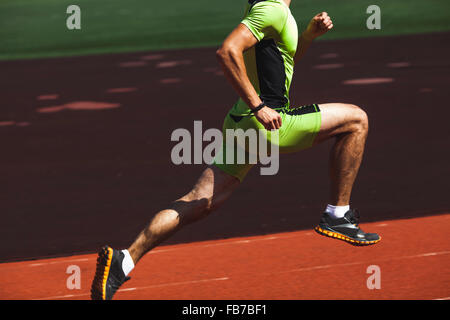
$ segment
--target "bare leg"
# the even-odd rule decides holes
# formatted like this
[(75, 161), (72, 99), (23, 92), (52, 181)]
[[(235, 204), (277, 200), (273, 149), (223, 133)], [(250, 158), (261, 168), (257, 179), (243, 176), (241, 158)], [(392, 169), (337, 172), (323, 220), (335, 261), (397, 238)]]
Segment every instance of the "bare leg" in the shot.
[(153, 218), (148, 226), (140, 234), (128, 250), (135, 264), (149, 251), (168, 238), (185, 225), (196, 221), (204, 217), (219, 206), (229, 197), (239, 184), (239, 180), (229, 175), (215, 167), (211, 166), (204, 170), (199, 179), (191, 191), (181, 198), (172, 203), (170, 207), (157, 213)]
[(368, 119), (366, 113), (357, 106), (349, 104), (332, 103), (320, 105), (322, 117), (322, 123), (320, 131), (315, 140), (314, 144), (320, 143), (330, 138), (335, 138), (335, 142), (330, 154), (330, 177), (331, 183), (329, 204), (340, 206), (348, 205), (350, 201), (350, 197), (353, 185), (361, 163), (363, 155), (365, 143), (368, 132)]

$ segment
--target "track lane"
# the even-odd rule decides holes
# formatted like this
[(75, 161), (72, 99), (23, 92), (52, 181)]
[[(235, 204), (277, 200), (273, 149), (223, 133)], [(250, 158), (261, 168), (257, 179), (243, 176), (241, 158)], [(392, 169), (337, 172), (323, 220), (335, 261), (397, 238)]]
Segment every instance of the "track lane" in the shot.
[[(363, 229), (381, 233), (383, 239), (379, 244), (367, 247), (355, 247), (341, 241), (322, 237), (308, 230), (251, 237), (200, 242), (159, 247), (144, 257), (131, 275), (132, 279), (125, 284), (116, 295), (116, 299), (336, 299), (438, 299), (450, 296), (450, 244), (445, 234), (450, 226), (450, 213), (428, 217), (384, 221), (362, 224)], [(70, 257), (0, 264), (0, 299), (88, 299), (90, 282), (95, 270), (95, 254)], [(78, 265), (81, 271), (81, 290), (68, 290), (66, 286), (67, 277), (66, 270), (69, 265)], [(365, 284), (369, 276), (366, 272), (369, 265), (378, 265), (381, 270), (381, 290), (369, 290)]]

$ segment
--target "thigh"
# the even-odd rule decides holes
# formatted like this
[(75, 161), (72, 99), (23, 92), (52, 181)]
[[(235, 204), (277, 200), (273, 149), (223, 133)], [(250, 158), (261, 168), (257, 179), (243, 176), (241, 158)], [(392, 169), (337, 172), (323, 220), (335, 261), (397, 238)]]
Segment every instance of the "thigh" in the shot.
[(352, 130), (363, 122), (367, 122), (367, 115), (362, 109), (355, 105), (342, 103), (330, 103), (326, 104), (320, 104), (319, 107), (321, 111), (321, 126), (313, 144), (317, 144), (342, 133), (351, 132)]
[(287, 109), (281, 111), (282, 121), (282, 127), (280, 128), (279, 147), (280, 153), (287, 153), (296, 152), (311, 147), (321, 125), (321, 115), (319, 107), (316, 103), (311, 105), (303, 106), (295, 108)]
[[(233, 135), (230, 141), (226, 132), (229, 129), (235, 130), (242, 129), (244, 132), (250, 129), (257, 130), (264, 127), (255, 120), (254, 116), (235, 116), (228, 114), (224, 120), (223, 131), (223, 140), (221, 149), (216, 156), (212, 165), (213, 168), (218, 169), (228, 176), (236, 177), (235, 178), (242, 182), (247, 174), (256, 163), (250, 161), (245, 145), (240, 145)], [(238, 160), (238, 153), (243, 153), (245, 159), (243, 162)], [(229, 154), (231, 159), (227, 159)]]

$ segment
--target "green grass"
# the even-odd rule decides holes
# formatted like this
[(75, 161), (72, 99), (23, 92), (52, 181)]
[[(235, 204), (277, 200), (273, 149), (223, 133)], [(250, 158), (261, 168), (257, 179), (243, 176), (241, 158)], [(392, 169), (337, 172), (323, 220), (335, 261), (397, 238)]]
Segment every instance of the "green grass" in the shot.
[[(69, 0), (0, 0), (0, 59), (15, 59), (66, 56), (151, 50), (213, 46), (217, 46), (242, 17), (246, 0)], [(333, 17), (335, 29), (322, 39), (335, 39), (446, 31), (450, 30), (450, 0), (292, 0), (291, 9), (301, 29), (305, 27), (310, 18), (317, 12), (326, 11)], [(72, 4), (80, 5), (81, 11), (81, 30), (67, 30), (66, 25), (66, 8)], [(377, 4), (381, 9), (381, 30), (367, 30), (366, 25), (367, 14), (365, 9), (372, 4)]]

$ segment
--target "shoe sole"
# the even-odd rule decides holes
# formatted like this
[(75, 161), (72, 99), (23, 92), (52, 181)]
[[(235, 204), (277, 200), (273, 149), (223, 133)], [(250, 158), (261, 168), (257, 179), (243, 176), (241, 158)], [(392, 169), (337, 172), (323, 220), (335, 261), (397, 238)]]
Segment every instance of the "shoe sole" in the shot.
[(378, 240), (367, 241), (364, 241), (353, 239), (343, 234), (334, 231), (323, 229), (319, 226), (316, 226), (314, 229), (317, 233), (323, 236), (329, 237), (341, 240), (353, 245), (358, 246), (365, 246), (372, 245), (377, 243), (381, 240), (381, 236)]
[(106, 285), (109, 274), (112, 259), (113, 255), (113, 249), (109, 247), (103, 247), (98, 254), (97, 262), (96, 271), (92, 284), (91, 289), (91, 300), (106, 300)]

